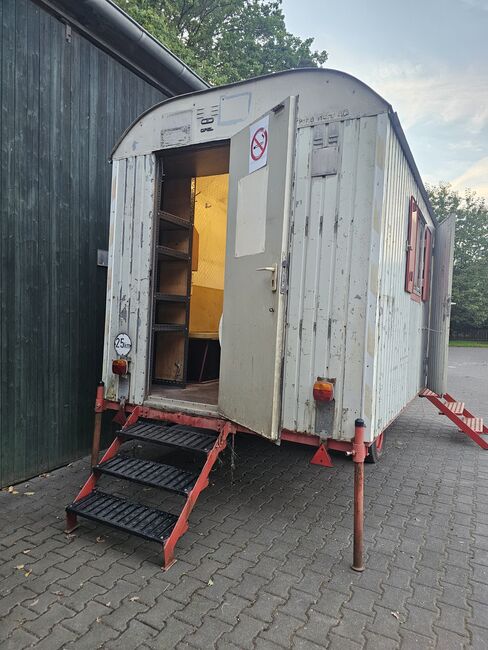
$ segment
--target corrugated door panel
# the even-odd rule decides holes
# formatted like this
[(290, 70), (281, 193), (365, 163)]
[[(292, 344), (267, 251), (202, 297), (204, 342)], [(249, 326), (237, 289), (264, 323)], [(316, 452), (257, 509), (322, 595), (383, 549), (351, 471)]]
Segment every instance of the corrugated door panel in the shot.
[[(307, 213), (305, 260), (305, 265), (303, 271), (303, 293), (300, 334), (301, 338), (298, 381), (298, 415), (297, 420), (299, 431), (309, 431), (312, 423), (314, 423), (314, 403), (312, 397), (312, 391), (315, 368), (315, 349), (317, 318), (317, 305), (319, 289), (319, 270), (321, 254), (321, 239), (320, 224), (323, 200), (324, 178), (311, 178), (309, 202)], [(322, 374), (325, 370), (325, 357), (322, 361)]]
[[(346, 273), (348, 277), (347, 296), (348, 310), (346, 320), (345, 350), (341, 430), (335, 430), (336, 436), (348, 439), (354, 437), (354, 422), (357, 417), (363, 417), (369, 432), (372, 411), (368, 385), (364, 383), (368, 324), (374, 326), (375, 318), (368, 319), (369, 289), (376, 297), (378, 290), (378, 269), (376, 260), (371, 259), (371, 246), (373, 234), (373, 207), (377, 127), (377, 117), (361, 118), (356, 148), (357, 152), (354, 183), (352, 191), (354, 198), (350, 236), (351, 242), (350, 263)], [(368, 387), (368, 395), (363, 397), (363, 392)]]
[[(336, 379), (335, 406), (337, 415), (335, 431), (328, 435), (351, 437), (350, 422), (358, 416), (361, 402), (364, 328), (364, 315), (368, 277), (369, 228), (371, 224), (376, 128), (376, 117), (351, 120), (337, 125), (340, 152), (338, 173), (312, 178), (308, 166), (314, 128), (299, 129), (294, 224), (292, 237), (287, 342), (285, 368), (283, 426), (288, 429), (310, 432), (315, 431), (315, 404), (312, 397), (313, 384), (318, 375)], [(351, 275), (352, 264), (359, 270)], [(346, 379), (346, 361), (350, 366)]]
[(141, 404), (145, 398), (147, 370), (149, 325), (151, 312), (150, 289), (150, 272), (152, 261), (152, 235), (155, 185), (155, 160), (152, 154), (114, 162), (113, 176), (109, 251), (109, 272), (107, 292), (107, 312), (105, 330), (105, 346), (103, 375), (106, 385), (106, 394), (109, 399), (119, 399), (118, 378), (111, 373), (111, 362), (115, 355), (113, 345), (118, 333), (128, 333), (132, 341), (130, 372), (130, 391), (129, 398), (132, 403)]
[(147, 378), (151, 311), (151, 299), (150, 276), (152, 264), (152, 244), (154, 201), (154, 194), (156, 186), (155, 172), (156, 168), (155, 159), (152, 155), (137, 158), (136, 186), (136, 197), (133, 220), (134, 224), (132, 253), (131, 282), (131, 289), (132, 297), (130, 309), (131, 326), (130, 330), (135, 351), (131, 354), (132, 362), (130, 397), (132, 403), (139, 404), (145, 399)]
[[(334, 269), (331, 279), (332, 295), (330, 313), (330, 344), (327, 371), (327, 377), (336, 378), (334, 432), (333, 437), (341, 437), (341, 421), (343, 410), (343, 402), (345, 389), (344, 382), (346, 351), (346, 335), (349, 316), (349, 279), (354, 232), (353, 230), (355, 195), (356, 173), (358, 160), (358, 143), (360, 131), (360, 120), (351, 120), (344, 123), (341, 142), (342, 156), (340, 166), (340, 184), (338, 192), (335, 214), (327, 218), (335, 218), (335, 235), (334, 239), (335, 251), (334, 257), (335, 261)], [(360, 398), (360, 392), (357, 396), (359, 402)]]
[(433, 266), (433, 276), (429, 352), (429, 362), (427, 387), (438, 394), (443, 394), (447, 389), (447, 376), (449, 333), (451, 302), (452, 276), (454, 250), (455, 216), (450, 216), (439, 225), (436, 231)]
[(106, 384), (106, 396), (110, 399), (115, 399), (118, 385), (114, 376), (111, 384), (107, 379), (111, 366), (113, 339), (113, 325), (119, 309), (119, 279), (121, 275), (122, 258), (119, 253), (122, 243), (123, 222), (121, 218), (116, 219), (116, 215), (123, 215), (125, 196), (125, 186), (127, 174), (127, 159), (113, 161), (111, 196), (110, 225), (108, 248), (109, 252), (108, 261), (107, 284), (107, 309), (105, 317), (104, 354), (102, 376)]
[[(313, 377), (324, 376), (328, 375), (329, 370), (328, 365), (329, 349), (330, 345), (329, 330), (331, 307), (335, 291), (331, 282), (336, 264), (336, 223), (335, 219), (339, 179), (339, 175), (335, 174), (322, 179), (322, 203), (320, 211), (321, 250), (318, 271), (318, 284), (316, 322), (316, 328)], [(311, 426), (314, 427), (315, 423), (312, 419)]]
[(301, 327), (303, 298), (303, 281), (305, 269), (306, 253), (306, 217), (308, 212), (310, 187), (309, 178), (309, 161), (312, 132), (312, 128), (303, 128), (298, 131), (296, 143), (296, 166), (294, 196), (294, 205), (291, 228), (291, 255), (289, 275), (289, 284), (286, 322), (285, 361), (282, 411), (283, 415), (282, 426), (293, 431), (298, 430), (298, 398)]

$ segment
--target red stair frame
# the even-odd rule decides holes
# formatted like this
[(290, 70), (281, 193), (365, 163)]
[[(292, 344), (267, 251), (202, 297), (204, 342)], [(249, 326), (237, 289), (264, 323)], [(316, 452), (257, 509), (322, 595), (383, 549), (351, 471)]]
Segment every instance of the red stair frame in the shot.
[[(211, 450), (207, 453), (207, 457), (194, 486), (188, 494), (186, 501), (179, 515), (176, 523), (169, 537), (163, 544), (163, 567), (166, 571), (175, 561), (174, 552), (176, 543), (188, 529), (188, 520), (201, 492), (208, 486), (210, 473), (219, 455), (226, 447), (228, 436), (236, 433), (236, 426), (230, 422), (213, 420), (216, 429), (219, 433)], [(95, 489), (99, 475), (92, 470), (90, 476), (76, 497), (74, 503), (84, 498)], [(116, 456), (124, 440), (123, 436), (117, 436), (100, 460), (100, 464)], [(121, 432), (135, 424), (143, 413), (143, 408), (135, 407), (122, 427)], [(73, 513), (67, 513), (65, 533), (70, 533), (78, 527), (77, 516)]]
[(488, 449), (488, 440), (481, 436), (488, 434), (488, 427), (484, 424), (482, 419), (475, 416), (465, 408), (464, 403), (456, 400), (449, 394), (439, 395), (428, 389), (423, 389), (418, 396), (426, 398), (439, 409), (439, 413), (445, 415), (464, 433), (483, 449)]

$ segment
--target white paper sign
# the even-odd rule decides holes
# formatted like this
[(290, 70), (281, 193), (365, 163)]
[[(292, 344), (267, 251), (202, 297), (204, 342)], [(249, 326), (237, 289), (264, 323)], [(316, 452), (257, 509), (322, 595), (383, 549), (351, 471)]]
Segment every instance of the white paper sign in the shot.
[(249, 127), (249, 174), (263, 167), (267, 164), (268, 149), (269, 143), (269, 115), (267, 115)]

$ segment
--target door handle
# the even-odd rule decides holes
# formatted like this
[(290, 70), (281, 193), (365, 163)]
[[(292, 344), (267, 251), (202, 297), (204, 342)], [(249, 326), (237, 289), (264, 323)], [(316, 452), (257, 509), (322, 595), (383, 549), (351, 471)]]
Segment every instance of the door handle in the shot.
[(257, 268), (256, 271), (267, 271), (271, 273), (271, 288), (273, 292), (276, 292), (277, 288), (277, 265), (275, 264), (271, 266)]

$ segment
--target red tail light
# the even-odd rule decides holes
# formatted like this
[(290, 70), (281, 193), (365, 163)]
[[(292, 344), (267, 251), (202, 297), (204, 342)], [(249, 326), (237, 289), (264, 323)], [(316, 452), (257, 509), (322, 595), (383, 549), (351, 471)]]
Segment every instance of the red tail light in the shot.
[(322, 380), (317, 380), (314, 385), (313, 390), (313, 396), (316, 401), (329, 401), (333, 400), (334, 396), (334, 384), (330, 382)]
[(112, 365), (112, 370), (113, 374), (120, 375), (126, 375), (128, 372), (128, 363), (127, 359), (120, 358), (118, 359), (113, 360)]

